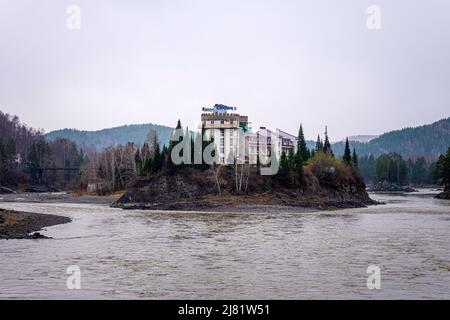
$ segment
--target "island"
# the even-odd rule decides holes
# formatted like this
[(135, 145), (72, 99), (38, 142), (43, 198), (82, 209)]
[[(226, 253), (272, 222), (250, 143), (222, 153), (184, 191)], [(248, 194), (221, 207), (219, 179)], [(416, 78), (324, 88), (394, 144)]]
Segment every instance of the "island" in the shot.
[(288, 208), (319, 209), (333, 209), (355, 207), (362, 207), (377, 203), (369, 197), (359, 170), (353, 165), (345, 163), (328, 154), (322, 153), (316, 155), (298, 170), (286, 170), (282, 164), (279, 174), (271, 176), (260, 175), (259, 170), (256, 166), (241, 165), (217, 166), (199, 168), (187, 167), (174, 169), (166, 168), (151, 176), (137, 178), (123, 195), (112, 206), (127, 209), (144, 209), (198, 211), (256, 211), (260, 209), (278, 211)]

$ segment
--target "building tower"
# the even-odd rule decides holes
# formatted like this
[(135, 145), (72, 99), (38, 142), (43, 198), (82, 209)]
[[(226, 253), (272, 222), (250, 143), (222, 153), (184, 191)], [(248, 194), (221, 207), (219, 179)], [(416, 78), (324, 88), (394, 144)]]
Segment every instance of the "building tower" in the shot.
[(233, 107), (217, 104), (212, 108), (203, 108), (204, 113), (201, 116), (202, 126), (205, 131), (205, 135), (209, 138), (214, 140), (215, 146), (219, 156), (219, 164), (232, 164), (236, 155), (239, 155), (241, 142), (240, 139), (244, 134), (251, 133), (251, 124), (248, 120), (247, 116), (240, 115), (234, 112), (230, 113), (227, 111), (236, 111), (237, 107)]

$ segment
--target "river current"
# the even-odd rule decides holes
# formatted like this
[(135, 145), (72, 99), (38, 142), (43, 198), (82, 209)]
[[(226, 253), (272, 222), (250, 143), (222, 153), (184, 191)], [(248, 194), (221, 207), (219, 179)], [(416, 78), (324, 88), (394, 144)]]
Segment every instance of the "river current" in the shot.
[[(42, 233), (55, 239), (41, 240), (0, 240), (0, 299), (80, 299), (364, 299), (450, 299), (450, 201), (433, 199), (430, 189), (406, 195), (371, 194), (371, 198), (387, 203), (367, 208), (305, 213), (217, 213), (161, 212), (117, 209), (102, 205), (55, 203), (0, 202), (0, 208), (68, 216), (73, 222), (46, 228)], [(367, 269), (371, 264), (380, 268), (380, 289), (370, 290), (367, 285)], [(81, 288), (72, 290), (67, 287), (67, 269), (76, 265), (80, 271)]]

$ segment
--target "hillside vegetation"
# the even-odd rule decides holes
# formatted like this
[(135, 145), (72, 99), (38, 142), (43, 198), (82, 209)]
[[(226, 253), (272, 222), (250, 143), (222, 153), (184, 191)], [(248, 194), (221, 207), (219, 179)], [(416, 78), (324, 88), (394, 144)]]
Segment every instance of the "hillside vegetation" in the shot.
[[(450, 118), (445, 118), (434, 123), (413, 128), (406, 128), (399, 130), (385, 133), (367, 143), (355, 142), (351, 142), (351, 147), (356, 149), (359, 156), (370, 155), (378, 156), (385, 153), (396, 153), (405, 158), (427, 157), (436, 159), (440, 154), (445, 153), (450, 144)], [(341, 142), (333, 144), (333, 149), (337, 155), (343, 155), (344, 146), (344, 142)]]
[[(367, 142), (360, 142), (349, 139), (351, 148), (355, 148), (359, 156), (367, 156), (371, 155), (378, 156), (387, 153), (396, 153), (407, 159), (409, 158), (424, 157), (431, 159), (436, 159), (440, 154), (445, 153), (450, 143), (450, 118), (443, 119), (431, 124), (412, 128), (406, 128), (385, 133)], [(73, 129), (65, 129), (51, 132), (46, 135), (47, 140), (54, 140), (57, 138), (63, 138), (71, 140), (82, 146), (93, 146), (99, 151), (112, 146), (124, 145), (130, 142), (137, 144), (142, 145), (147, 138), (150, 131), (155, 130), (159, 139), (160, 145), (168, 145), (171, 133), (174, 128), (152, 124), (144, 124), (140, 125), (129, 125), (96, 131), (81, 131)], [(335, 154), (339, 156), (343, 155), (345, 143), (343, 141), (331, 144)], [(308, 149), (314, 149), (316, 145), (316, 141), (306, 141)]]
[[(33, 129), (20, 122), (19, 117), (0, 112), (0, 192), (12, 191), (4, 188), (16, 188), (22, 186), (29, 190), (38, 190), (32, 186), (38, 184), (52, 186), (52, 190), (69, 187), (79, 183), (82, 176), (80, 172), (83, 163), (87, 161), (86, 155), (71, 140), (58, 138), (49, 142), (44, 139), (41, 132)], [(66, 168), (72, 168), (69, 170), (63, 170)], [(46, 190), (41, 187), (40, 190)]]
[(64, 129), (51, 132), (45, 135), (46, 139), (50, 141), (56, 140), (58, 138), (68, 139), (75, 142), (80, 146), (94, 147), (98, 151), (111, 147), (121, 145), (125, 145), (130, 142), (141, 145), (147, 140), (150, 132), (154, 130), (159, 138), (161, 145), (167, 144), (170, 138), (173, 128), (154, 124), (142, 124), (138, 125), (128, 125), (112, 128), (95, 131), (82, 131), (74, 129)]
[[(321, 152), (317, 154), (302, 166), (302, 171), (293, 172), (290, 183), (281, 172), (273, 176), (260, 176), (259, 168), (252, 166), (237, 167), (231, 166), (222, 166), (218, 168), (206, 167), (202, 168), (186, 167), (174, 170), (169, 168), (164, 168), (160, 171), (149, 176), (137, 178), (114, 206), (124, 208), (187, 210), (194, 210), (251, 206), (283, 206), (317, 208), (330, 208), (359, 207), (374, 203), (367, 194), (363, 180), (356, 166), (348, 165), (330, 155)], [(237, 187), (237, 175), (243, 169), (246, 186), (244, 190), (238, 191)]]

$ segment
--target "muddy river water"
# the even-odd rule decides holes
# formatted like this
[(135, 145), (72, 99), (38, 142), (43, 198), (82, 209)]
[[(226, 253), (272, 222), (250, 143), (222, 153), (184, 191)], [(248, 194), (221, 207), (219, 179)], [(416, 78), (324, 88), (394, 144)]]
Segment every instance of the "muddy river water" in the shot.
[[(0, 299), (28, 298), (147, 299), (386, 299), (428, 298), (450, 299), (450, 202), (433, 198), (429, 189), (406, 195), (370, 195), (386, 204), (367, 208), (305, 213), (216, 213), (160, 212), (114, 209), (106, 205), (51, 203), (0, 202), (0, 208), (68, 216), (74, 220), (70, 223), (47, 228), (42, 233), (55, 239), (46, 240), (0, 240)], [(380, 268), (380, 289), (369, 290), (367, 286), (367, 267), (374, 264)], [(67, 288), (67, 269), (76, 265), (80, 271), (80, 290)]]

